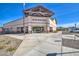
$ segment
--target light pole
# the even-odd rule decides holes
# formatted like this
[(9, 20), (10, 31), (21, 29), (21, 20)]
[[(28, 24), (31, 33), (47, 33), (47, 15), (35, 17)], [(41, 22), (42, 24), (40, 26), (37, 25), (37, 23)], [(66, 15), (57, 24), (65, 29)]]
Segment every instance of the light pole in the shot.
[(23, 3), (23, 31), (25, 36), (25, 16), (24, 12), (25, 8), (25, 3)]
[[(74, 35), (74, 40), (76, 40), (76, 32)], [(75, 31), (76, 29), (76, 22), (75, 24)]]
[(61, 33), (61, 55), (62, 57), (63, 49), (63, 41), (62, 34), (64, 33)]

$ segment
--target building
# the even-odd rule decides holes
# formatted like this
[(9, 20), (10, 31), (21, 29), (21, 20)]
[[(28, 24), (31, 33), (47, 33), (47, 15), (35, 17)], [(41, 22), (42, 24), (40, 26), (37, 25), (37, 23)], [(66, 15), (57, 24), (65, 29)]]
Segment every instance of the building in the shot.
[(4, 33), (3, 32), (3, 27), (0, 27), (0, 34)]
[(56, 21), (51, 19), (50, 17), (55, 14), (53, 13), (55, 12), (50, 11), (46, 8), (44, 8), (44, 7), (39, 5), (39, 6), (34, 7), (23, 11), (24, 13), (24, 17), (18, 20), (14, 20), (16, 21), (9, 22), (5, 24), (4, 25), (5, 32), (14, 32), (12, 33), (20, 32), (18, 33), (24, 32), (24, 31), (29, 33), (36, 32), (51, 32), (49, 31), (53, 30), (51, 31), (56, 30)]

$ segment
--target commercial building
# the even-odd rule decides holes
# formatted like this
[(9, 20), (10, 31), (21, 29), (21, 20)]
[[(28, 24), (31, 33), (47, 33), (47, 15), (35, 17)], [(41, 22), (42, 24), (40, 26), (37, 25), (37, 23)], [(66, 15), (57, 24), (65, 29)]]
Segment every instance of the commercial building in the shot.
[(0, 27), (0, 34), (3, 33), (3, 27)]
[(5, 32), (15, 32), (13, 33), (20, 32), (18, 33), (24, 32), (24, 31), (29, 33), (36, 32), (45, 32), (56, 31), (56, 20), (54, 19), (49, 18), (54, 15), (54, 12), (50, 11), (46, 8), (42, 6), (39, 5), (39, 6), (34, 7), (23, 11), (24, 13), (24, 17), (23, 18), (12, 21), (5, 24), (4, 24), (3, 28), (4, 26)]

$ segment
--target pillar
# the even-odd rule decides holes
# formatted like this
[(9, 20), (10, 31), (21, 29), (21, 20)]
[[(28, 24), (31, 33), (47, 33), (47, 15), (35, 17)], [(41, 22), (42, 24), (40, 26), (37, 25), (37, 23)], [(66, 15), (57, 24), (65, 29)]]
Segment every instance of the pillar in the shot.
[(47, 32), (50, 32), (50, 27), (47, 27)]
[(28, 26), (28, 33), (32, 33), (32, 27), (30, 26)]
[(56, 31), (56, 27), (53, 27), (53, 31)]

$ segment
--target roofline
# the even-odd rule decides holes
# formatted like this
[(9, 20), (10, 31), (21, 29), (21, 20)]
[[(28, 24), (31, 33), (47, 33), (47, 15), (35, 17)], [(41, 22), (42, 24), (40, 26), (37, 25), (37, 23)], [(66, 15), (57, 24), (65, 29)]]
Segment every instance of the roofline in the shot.
[(18, 19), (7, 22), (4, 24), (3, 23), (3, 27), (7, 24), (13, 22), (20, 20), (24, 19), (23, 18), (23, 17), (19, 18), (16, 18)]
[(29, 10), (33, 8), (35, 8), (39, 6), (41, 6), (49, 11), (50, 13), (51, 11), (54, 15), (54, 12), (45, 7), (42, 6), (43, 5), (39, 5), (34, 7), (33, 7), (23, 10), (24, 11)]

